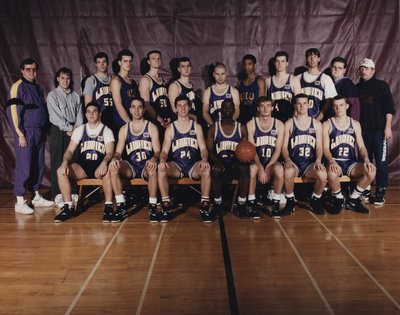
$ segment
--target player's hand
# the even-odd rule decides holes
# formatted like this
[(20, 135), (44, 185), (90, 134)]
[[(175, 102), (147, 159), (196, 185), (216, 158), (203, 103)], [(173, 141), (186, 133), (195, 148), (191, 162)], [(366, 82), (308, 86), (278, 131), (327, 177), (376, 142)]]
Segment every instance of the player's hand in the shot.
[(258, 168), (258, 179), (261, 184), (266, 184), (268, 180), (267, 175), (263, 167), (262, 166)]
[(324, 171), (325, 169), (324, 165), (319, 161), (316, 161), (314, 164), (314, 170), (317, 170)]
[(72, 135), (72, 131), (68, 131), (66, 132), (67, 136), (71, 137)]
[(364, 164), (364, 168), (370, 173), (372, 173), (376, 171), (376, 168), (374, 164), (373, 164), (369, 161), (365, 161)]
[(19, 137), (19, 142), (18, 146), (22, 148), (28, 147), (27, 146), (27, 141), (25, 137), (23, 136), (21, 137)]
[(149, 172), (153, 172), (151, 171), (157, 170), (157, 163), (154, 158), (150, 158), (152, 159), (147, 160), (145, 165), (146, 169)]
[(109, 169), (111, 170), (115, 170), (115, 171), (119, 169), (120, 167), (120, 160), (116, 158), (112, 158), (112, 159), (109, 165)]
[(62, 163), (60, 167), (60, 169), (61, 175), (66, 176), (70, 175), (69, 174), (69, 166), (66, 164)]
[(166, 171), (169, 167), (168, 163), (165, 161), (160, 161), (158, 165), (158, 170), (161, 171)]
[(107, 163), (103, 161), (98, 167), (95, 172), (95, 176), (96, 178), (103, 177), (107, 172)]
[(210, 169), (210, 163), (209, 165), (208, 161), (203, 161), (203, 160), (199, 162), (199, 167), (202, 172), (209, 171)]
[(213, 161), (212, 171), (213, 170), (217, 172), (224, 172), (225, 170), (223, 163), (219, 160), (217, 160)]
[(284, 167), (288, 169), (296, 166), (295, 165), (291, 160), (287, 160), (289, 161), (285, 161)]
[(339, 175), (339, 177), (341, 173), (341, 169), (340, 166), (336, 163), (338, 162), (334, 161), (329, 164), (329, 170)]
[(384, 140), (390, 140), (392, 137), (392, 132), (391, 128), (388, 127), (384, 129)]

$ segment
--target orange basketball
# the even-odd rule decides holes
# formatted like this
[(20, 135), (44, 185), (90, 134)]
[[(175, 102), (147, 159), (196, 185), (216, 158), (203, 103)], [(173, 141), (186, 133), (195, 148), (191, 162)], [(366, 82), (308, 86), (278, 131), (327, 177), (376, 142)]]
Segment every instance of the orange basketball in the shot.
[(235, 152), (236, 157), (241, 161), (244, 162), (249, 162), (253, 160), (256, 154), (256, 149), (254, 145), (250, 142), (246, 141), (241, 141), (237, 146)]

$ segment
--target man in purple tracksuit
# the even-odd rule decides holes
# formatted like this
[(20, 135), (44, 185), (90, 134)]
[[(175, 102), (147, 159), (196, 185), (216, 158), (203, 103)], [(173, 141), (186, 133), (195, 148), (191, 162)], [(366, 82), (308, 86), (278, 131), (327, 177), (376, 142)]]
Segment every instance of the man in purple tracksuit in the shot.
[(32, 187), (35, 192), (35, 196), (31, 203), (35, 206), (52, 206), (53, 202), (46, 200), (38, 193), (41, 185), (45, 166), (44, 162), (45, 134), (44, 130), (48, 120), (48, 114), (45, 102), (43, 89), (36, 81), (36, 76), (39, 65), (35, 60), (28, 58), (21, 62), (21, 79), (13, 84), (8, 94), (6, 113), (14, 135), (14, 142), (16, 158), (15, 166), (14, 193), (17, 199), (15, 207), (15, 212), (26, 214), (33, 214), (34, 210), (27, 205), (24, 198), (27, 187)]

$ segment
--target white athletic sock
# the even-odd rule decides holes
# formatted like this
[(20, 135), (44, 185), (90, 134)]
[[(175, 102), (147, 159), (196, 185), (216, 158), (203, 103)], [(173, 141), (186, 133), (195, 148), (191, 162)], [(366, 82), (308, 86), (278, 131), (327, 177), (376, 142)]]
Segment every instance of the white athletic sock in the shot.
[(17, 204), (21, 205), (22, 204), (25, 202), (24, 196), (16, 196), (17, 200)]
[(248, 201), (251, 201), (256, 200), (256, 195), (254, 194), (252, 195), (248, 195)]
[(318, 195), (314, 192), (313, 192), (311, 197), (314, 197), (318, 199), (321, 198), (322, 194)]
[(333, 190), (332, 192), (332, 194), (335, 198), (342, 199), (345, 197), (342, 195), (342, 192), (340, 188), (339, 190), (334, 192)]
[(149, 204), (157, 204), (157, 198), (155, 198), (149, 197)]
[(243, 198), (239, 196), (238, 199), (238, 204), (240, 205), (244, 205), (246, 202), (246, 198)]
[(112, 205), (113, 204), (112, 201), (107, 201), (106, 200), (105, 205)]
[(364, 190), (364, 189), (360, 187), (357, 185), (355, 189), (353, 191), (350, 196), (350, 199), (358, 199), (362, 194)]
[(219, 205), (222, 204), (222, 196), (218, 198), (214, 198), (214, 200), (215, 204)]
[(34, 199), (39, 199), (41, 196), (39, 192), (40, 191), (35, 191), (35, 195)]
[(286, 199), (293, 198), (294, 198), (294, 193), (293, 192), (289, 194), (286, 193), (285, 195)]
[(117, 204), (121, 203), (125, 203), (125, 198), (123, 194), (119, 195), (116, 195), (115, 197)]
[(65, 202), (64, 204), (68, 205), (69, 209), (70, 208), (73, 206), (73, 202), (71, 201), (69, 202)]
[(280, 194), (278, 194), (274, 192), (273, 196), (273, 200), (280, 200)]

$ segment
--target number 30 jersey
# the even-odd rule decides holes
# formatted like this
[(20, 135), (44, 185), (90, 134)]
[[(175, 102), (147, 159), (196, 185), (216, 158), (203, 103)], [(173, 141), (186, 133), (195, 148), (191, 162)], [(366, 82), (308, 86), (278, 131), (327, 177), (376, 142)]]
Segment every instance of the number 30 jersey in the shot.
[(264, 168), (269, 162), (275, 150), (276, 143), (277, 137), (277, 129), (276, 118), (272, 118), (273, 120), (271, 128), (268, 130), (264, 130), (260, 127), (259, 123), (259, 119), (257, 118), (253, 118), (255, 127), (254, 134), (254, 142), (256, 146), (256, 150), (260, 161)]
[(303, 169), (304, 167), (309, 165), (315, 162), (316, 158), (316, 132), (314, 124), (314, 120), (312, 117), (309, 127), (304, 130), (298, 128), (295, 121), (295, 118), (291, 118), (292, 122), (292, 131), (289, 140), (288, 148), (290, 157), (293, 162), (297, 165), (299, 169)]

